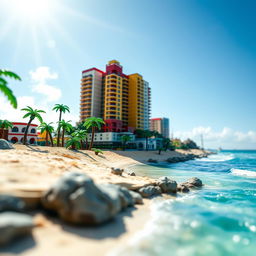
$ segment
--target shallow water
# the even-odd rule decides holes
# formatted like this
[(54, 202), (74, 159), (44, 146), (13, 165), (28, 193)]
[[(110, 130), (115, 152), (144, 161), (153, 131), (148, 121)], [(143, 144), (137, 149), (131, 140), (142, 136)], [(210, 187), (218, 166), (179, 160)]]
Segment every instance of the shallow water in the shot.
[(143, 230), (136, 235), (129, 245), (117, 254), (120, 255), (158, 255), (197, 256), (202, 255), (215, 256), (230, 255), (249, 256), (256, 255), (256, 151), (226, 151), (216, 155), (212, 155), (205, 159), (200, 159), (181, 163), (164, 165), (139, 165), (132, 168), (138, 175), (144, 175), (154, 177), (169, 176), (179, 182), (184, 181), (193, 176), (199, 177), (205, 185), (201, 190), (194, 191), (175, 200), (155, 200), (152, 206), (152, 219)]

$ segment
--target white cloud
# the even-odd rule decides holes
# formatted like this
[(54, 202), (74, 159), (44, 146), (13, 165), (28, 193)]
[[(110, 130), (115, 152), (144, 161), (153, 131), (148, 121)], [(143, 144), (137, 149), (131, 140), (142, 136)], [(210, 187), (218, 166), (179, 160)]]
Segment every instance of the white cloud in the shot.
[(58, 74), (54, 72), (51, 72), (49, 67), (43, 66), (42, 67), (38, 67), (35, 71), (30, 71), (29, 73), (31, 77), (31, 79), (33, 83), (32, 87), (32, 91), (46, 96), (45, 101), (47, 102), (51, 102), (56, 101), (60, 99), (62, 95), (62, 93), (60, 89), (48, 84), (47, 85), (47, 80), (53, 79), (57, 79), (58, 78)]
[[(29, 118), (23, 119), (25, 112), (20, 110), (27, 106), (32, 106), (30, 107), (43, 110), (47, 113), (42, 115), (44, 122), (52, 122), (56, 125), (58, 118), (58, 113), (52, 110), (55, 103), (59, 103), (58, 101), (61, 96), (61, 90), (46, 83), (48, 79), (57, 79), (59, 75), (55, 72), (51, 72), (49, 67), (39, 67), (34, 71), (30, 71), (29, 73), (31, 80), (33, 84), (31, 88), (30, 86), (31, 92), (36, 92), (47, 97), (28, 96), (21, 96), (17, 97), (18, 105), (18, 109), (14, 109), (7, 100), (5, 96), (0, 95), (0, 119), (7, 119), (11, 121), (22, 122), (27, 122)], [(74, 126), (79, 119), (78, 116), (71, 113), (64, 113), (66, 114), (62, 117), (66, 120), (71, 120)], [(40, 124), (36, 119), (33, 123)]]
[(242, 149), (251, 148), (256, 148), (256, 131), (250, 130), (246, 132), (235, 131), (230, 128), (226, 127), (219, 131), (215, 131), (210, 127), (206, 127), (200, 126), (196, 127), (189, 131), (176, 131), (173, 136), (178, 138), (185, 139), (190, 138), (194, 140), (200, 145), (200, 138), (203, 134), (204, 142), (206, 147), (211, 147), (216, 148), (220, 146), (224, 148), (238, 148)]
[[(20, 110), (23, 108), (30, 106), (33, 108), (44, 110), (46, 113), (42, 113), (42, 117), (45, 122), (50, 123), (48, 122), (53, 122), (55, 127), (56, 127), (56, 123), (58, 120), (58, 113), (52, 110), (53, 105), (45, 105), (41, 103), (36, 101), (37, 100), (33, 97), (27, 96), (18, 97), (17, 99), (18, 103), (18, 109), (14, 109), (9, 103), (6, 99), (5, 97), (1, 96), (0, 99), (1, 106), (0, 113), (0, 119), (5, 119), (15, 122), (13, 121), (20, 122), (28, 122), (28, 118), (24, 119), (23, 118), (25, 112)], [(78, 116), (75, 115), (71, 113), (66, 113), (63, 115), (63, 119), (72, 121), (73, 125), (78, 121)], [(38, 124), (39, 124), (39, 120), (34, 120), (33, 123)]]

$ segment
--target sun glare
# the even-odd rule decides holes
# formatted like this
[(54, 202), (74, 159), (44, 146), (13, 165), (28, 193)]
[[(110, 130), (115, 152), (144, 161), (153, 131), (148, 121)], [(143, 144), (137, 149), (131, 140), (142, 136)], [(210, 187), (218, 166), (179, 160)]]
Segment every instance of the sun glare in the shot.
[(16, 18), (25, 22), (37, 23), (38, 22), (44, 22), (50, 15), (53, 6), (54, 0), (9, 0), (8, 2), (8, 6), (10, 10), (15, 17)]

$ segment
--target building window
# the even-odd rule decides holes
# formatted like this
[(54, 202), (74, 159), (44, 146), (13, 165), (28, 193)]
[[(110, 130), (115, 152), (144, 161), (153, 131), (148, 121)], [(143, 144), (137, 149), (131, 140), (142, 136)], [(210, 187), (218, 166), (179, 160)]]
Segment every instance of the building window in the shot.
[(24, 126), (21, 131), (23, 133), (25, 133), (26, 128)]
[(12, 143), (14, 144), (18, 142), (18, 138), (16, 137), (12, 137), (11, 140)]
[(12, 132), (18, 132), (19, 131), (18, 127), (13, 127), (12, 130)]

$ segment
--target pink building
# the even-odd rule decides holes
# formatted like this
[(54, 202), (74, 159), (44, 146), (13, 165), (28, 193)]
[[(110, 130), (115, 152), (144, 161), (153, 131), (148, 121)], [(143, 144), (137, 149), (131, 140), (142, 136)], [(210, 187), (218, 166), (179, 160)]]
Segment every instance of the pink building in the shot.
[[(13, 127), (11, 128), (9, 128), (8, 135), (8, 140), (13, 143), (17, 143), (18, 142), (22, 143), (23, 141), (24, 134), (26, 129), (27, 123), (13, 122)], [(31, 124), (29, 128), (27, 139), (27, 142), (30, 144), (35, 144), (37, 141), (37, 129), (38, 125), (34, 124)]]

